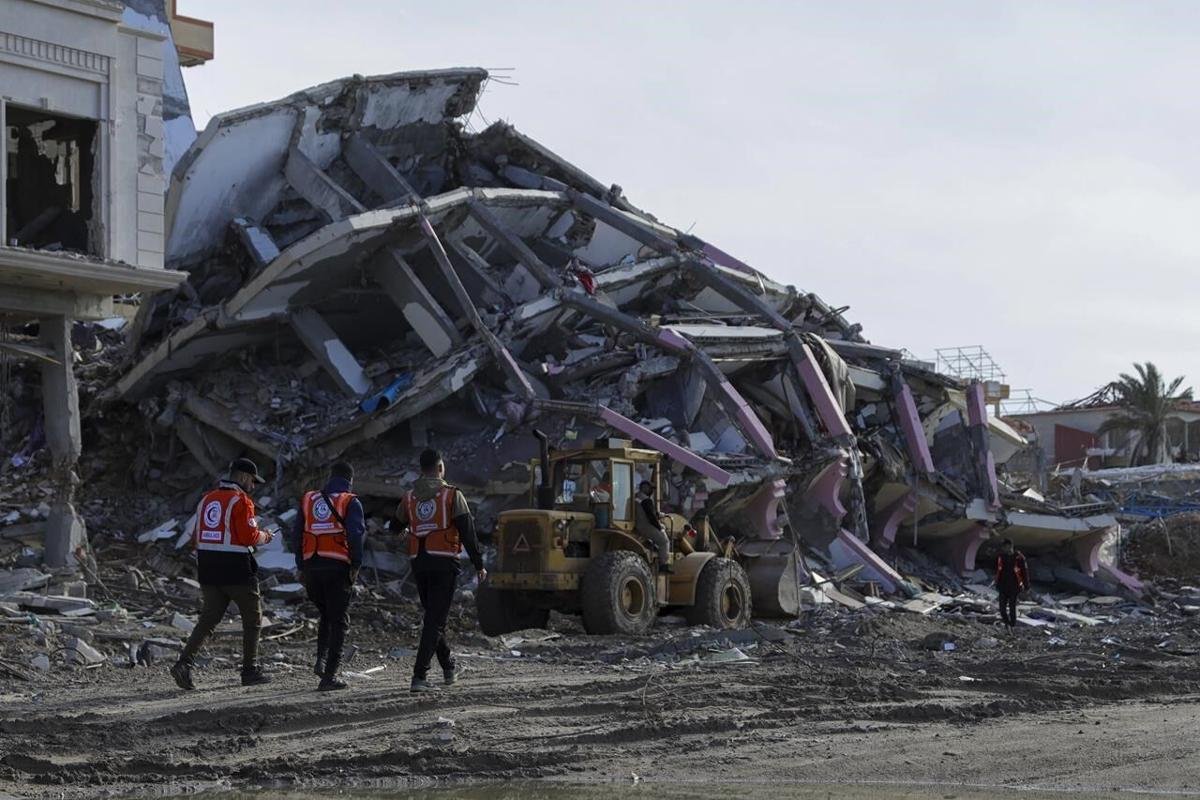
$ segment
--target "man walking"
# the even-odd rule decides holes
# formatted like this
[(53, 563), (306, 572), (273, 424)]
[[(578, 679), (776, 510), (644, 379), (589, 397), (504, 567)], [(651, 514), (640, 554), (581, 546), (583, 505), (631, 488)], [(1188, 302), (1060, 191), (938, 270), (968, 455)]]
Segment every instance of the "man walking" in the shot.
[(459, 557), (464, 547), (481, 583), (486, 579), (472, 518), (465, 497), (457, 488), (444, 481), (445, 467), (441, 453), (429, 448), (420, 455), (421, 475), (396, 509), (396, 528), (401, 531), (407, 530), (407, 548), (424, 614), (423, 624), (410, 690), (415, 693), (436, 690), (427, 680), (428, 669), (435, 654), (442, 669), (445, 685), (456, 683), (458, 671), (445, 637), (445, 628), (460, 569)]
[(1019, 594), (1029, 588), (1028, 571), (1024, 555), (1015, 549), (1011, 539), (1005, 539), (998, 557), (995, 582), (998, 590), (1001, 618), (1011, 633), (1017, 621), (1017, 602)]
[(180, 688), (190, 690), (195, 688), (191, 672), (195, 656), (221, 620), (230, 602), (237, 604), (243, 626), (243, 657), (241, 680), (244, 686), (267, 683), (271, 679), (262, 672), (257, 660), (262, 614), (256, 562), (253, 555), (253, 548), (269, 543), (274, 535), (258, 529), (254, 505), (249, 493), (258, 485), (265, 482), (251, 459), (239, 458), (230, 464), (227, 477), (220, 480), (218, 486), (204, 495), (197, 508), (193, 540), (197, 553), (198, 580), (201, 585), (202, 610), (180, 658), (170, 669), (170, 674)]
[(352, 590), (362, 563), (365, 528), (363, 507), (352, 489), (354, 470), (348, 462), (337, 462), (331, 467), (329, 478), (322, 490), (305, 492), (289, 544), (297, 559), (297, 567), (310, 599), (318, 609), (320, 616), (314, 672), (321, 677), (318, 691), (345, 689), (347, 684), (338, 677), (348, 620), (348, 613)]

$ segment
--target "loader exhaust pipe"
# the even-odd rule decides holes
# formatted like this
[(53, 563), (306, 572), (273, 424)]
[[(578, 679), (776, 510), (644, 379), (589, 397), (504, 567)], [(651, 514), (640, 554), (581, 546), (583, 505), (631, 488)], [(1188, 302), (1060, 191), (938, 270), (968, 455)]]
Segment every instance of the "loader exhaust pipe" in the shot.
[(540, 430), (534, 429), (533, 434), (539, 441), (539, 453), (541, 469), (541, 481), (537, 489), (537, 508), (541, 510), (552, 510), (554, 506), (554, 488), (551, 480), (548, 436)]

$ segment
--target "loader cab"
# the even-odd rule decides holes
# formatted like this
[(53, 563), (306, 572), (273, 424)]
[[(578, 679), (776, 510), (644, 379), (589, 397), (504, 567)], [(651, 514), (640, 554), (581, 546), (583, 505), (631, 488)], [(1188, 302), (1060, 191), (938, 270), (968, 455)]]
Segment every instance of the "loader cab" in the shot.
[[(655, 451), (636, 449), (626, 440), (598, 440), (590, 449), (551, 454), (550, 464), (555, 510), (593, 513), (597, 528), (633, 532), (635, 525), (635, 501), (640, 483), (649, 482), (656, 502), (661, 502), (659, 472), (661, 455)], [(535, 495), (535, 488), (541, 480), (540, 466), (535, 465), (531, 493), (531, 503)]]

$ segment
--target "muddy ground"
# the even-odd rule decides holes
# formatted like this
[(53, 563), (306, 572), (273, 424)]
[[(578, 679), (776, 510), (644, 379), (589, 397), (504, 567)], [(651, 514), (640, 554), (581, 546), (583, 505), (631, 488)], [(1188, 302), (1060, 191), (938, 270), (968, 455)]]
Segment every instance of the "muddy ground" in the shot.
[[(57, 668), (29, 682), (5, 680), (0, 695), (0, 792), (23, 798), (145, 797), (216, 788), (328, 789), (349, 787), (413, 787), (488, 781), (557, 781), (650, 786), (761, 783), (918, 783), (1104, 791), (1200, 792), (1200, 725), (1196, 722), (1200, 636), (1190, 619), (1141, 617), (1090, 628), (1024, 629), (1009, 638), (988, 620), (889, 612), (818, 612), (796, 624), (763, 624), (734, 636), (669, 624), (637, 641), (583, 636), (572, 618), (553, 617), (554, 639), (504, 643), (471, 633), (469, 613), (460, 611), (454, 635), (467, 672), (461, 684), (436, 696), (411, 696), (407, 691), (414, 632), (358, 632), (350, 637), (360, 648), (347, 668), (359, 674), (345, 693), (318, 694), (308, 664), (310, 643), (288, 637), (264, 643), (275, 683), (243, 689), (232, 666), (236, 636), (219, 638), (194, 693), (182, 692), (168, 679), (165, 663), (147, 667)], [(954, 651), (926, 649), (929, 633), (950, 634)], [(732, 643), (751, 660), (730, 662)]]

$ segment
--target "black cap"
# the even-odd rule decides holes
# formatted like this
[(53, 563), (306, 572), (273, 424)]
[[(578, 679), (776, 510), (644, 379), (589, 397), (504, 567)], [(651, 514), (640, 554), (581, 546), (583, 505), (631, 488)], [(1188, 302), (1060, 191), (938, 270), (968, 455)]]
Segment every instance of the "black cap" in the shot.
[(354, 477), (354, 468), (350, 463), (343, 461), (338, 461), (331, 466), (330, 471), (330, 476), (344, 479), (348, 481), (353, 481)]
[(260, 484), (265, 483), (265, 479), (259, 474), (256, 464), (251, 460), (247, 458), (239, 458), (230, 463), (229, 469), (230, 473), (242, 472), (252, 476), (255, 482)]

